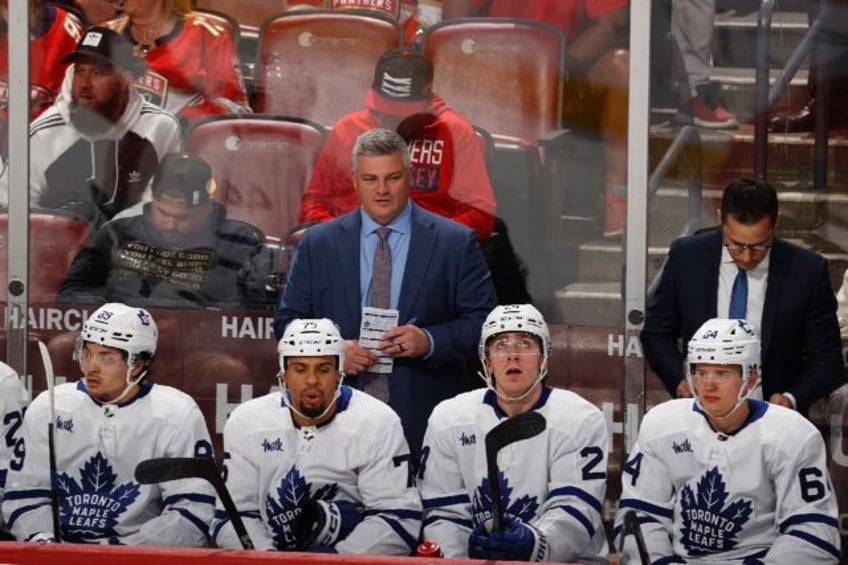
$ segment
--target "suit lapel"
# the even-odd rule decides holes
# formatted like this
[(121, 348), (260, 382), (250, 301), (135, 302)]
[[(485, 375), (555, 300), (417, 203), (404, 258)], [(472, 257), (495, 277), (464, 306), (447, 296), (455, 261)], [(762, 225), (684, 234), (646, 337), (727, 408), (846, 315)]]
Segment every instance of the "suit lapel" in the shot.
[(704, 320), (716, 317), (725, 317), (717, 312), (718, 307), (717, 303), (719, 279), (719, 274), (721, 266), (723, 242), (723, 237), (720, 229), (716, 231), (710, 244), (710, 249), (711, 253), (710, 258), (711, 262), (709, 267), (708, 276), (709, 276), (707, 288), (708, 292), (705, 298), (706, 312), (706, 316)]
[(401, 325), (413, 316), (418, 316), (422, 313), (412, 311), (420, 291), (436, 246), (438, 237), (435, 232), (433, 222), (417, 206), (413, 205), (412, 210), (412, 224), (409, 247), (400, 294), (398, 307)]
[(352, 320), (356, 320), (356, 325), (360, 324), (361, 310), (360, 283), (360, 242), (361, 218), (359, 208), (353, 212), (341, 218), (337, 225), (339, 233), (335, 239), (337, 264), (341, 273), (346, 273), (350, 280), (344, 286), (346, 298)]
[(785, 249), (784, 244), (781, 240), (775, 238), (771, 252), (766, 287), (766, 292), (763, 305), (762, 321), (760, 330), (761, 338), (761, 357), (765, 359), (773, 333), (772, 329), (777, 322), (778, 306), (780, 299), (784, 282)]

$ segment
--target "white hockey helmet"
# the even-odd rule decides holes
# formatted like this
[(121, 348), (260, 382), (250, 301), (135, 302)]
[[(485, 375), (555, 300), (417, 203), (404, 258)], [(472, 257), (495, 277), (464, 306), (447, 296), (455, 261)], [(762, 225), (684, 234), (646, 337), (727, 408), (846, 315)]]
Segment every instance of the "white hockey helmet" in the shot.
[(279, 363), (281, 371), (285, 371), (286, 362), (289, 357), (324, 356), (333, 356), (337, 357), (339, 371), (343, 371), (344, 363), (344, 341), (336, 324), (328, 318), (318, 319), (296, 319), (291, 321), (286, 328), (283, 335), (278, 344)]
[(543, 358), (548, 359), (551, 349), (551, 340), (548, 327), (541, 313), (532, 304), (513, 304), (511, 305), (499, 305), (490, 312), (483, 324), (479, 344), (478, 351), (481, 362), (485, 363), (486, 353), (486, 347), (489, 340), (497, 334), (509, 332), (525, 332), (538, 337), (541, 343)]
[(142, 353), (147, 353), (150, 359), (155, 355), (158, 337), (158, 332), (156, 324), (149, 312), (143, 308), (133, 307), (120, 303), (107, 303), (96, 310), (85, 322), (79, 337), (80, 346), (87, 342), (118, 349), (128, 353), (128, 365), (132, 366)]
[(698, 329), (690, 340), (688, 346), (687, 362), (688, 368), (687, 374), (691, 378), (694, 374), (694, 364), (699, 363), (726, 365), (739, 365), (742, 370), (743, 385), (747, 383), (753, 371), (760, 365), (760, 342), (758, 337), (746, 320), (742, 319), (736, 319), (714, 318), (707, 321)]

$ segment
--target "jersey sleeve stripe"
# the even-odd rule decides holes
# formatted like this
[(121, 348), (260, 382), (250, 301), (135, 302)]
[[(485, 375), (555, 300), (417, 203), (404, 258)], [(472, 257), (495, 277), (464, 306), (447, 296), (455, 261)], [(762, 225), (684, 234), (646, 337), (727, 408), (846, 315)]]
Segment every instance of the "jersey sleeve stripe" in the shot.
[(590, 538), (594, 537), (595, 529), (592, 524), (590, 520), (584, 516), (581, 512), (574, 508), (569, 506), (560, 505), (556, 507), (561, 509), (565, 512), (575, 518), (586, 530)]
[(2, 469), (1, 471), (0, 469), (0, 489), (4, 489), (5, 487), (7, 476), (8, 471), (6, 469)]
[(423, 507), (426, 509), (435, 507), (448, 506), (456, 504), (466, 504), (470, 503), (470, 497), (466, 494), (462, 494), (458, 495), (455, 495), (443, 497), (424, 499), (422, 501)]
[[(659, 523), (659, 521), (652, 517), (643, 515), (637, 515), (637, 520), (640, 525), (647, 523)], [(617, 538), (621, 533), (623, 526), (621, 524), (614, 526), (613, 534), (613, 538)]]
[(41, 498), (49, 499), (52, 492), (48, 489), (28, 489), (26, 490), (15, 490), (6, 492), (4, 496), (6, 500), (21, 500)]
[(839, 549), (828, 542), (806, 532), (800, 531), (791, 531), (786, 533), (789, 535), (794, 536), (807, 542), (833, 555), (835, 558), (840, 559), (841, 555)]
[(42, 503), (34, 504), (27, 506), (19, 508), (14, 511), (10, 514), (9, 519), (6, 525), (8, 529), (12, 530), (11, 529), (14, 524), (21, 516), (27, 512), (40, 508), (44, 506), (48, 506), (47, 501)]
[(379, 516), (379, 518), (391, 527), (403, 541), (407, 544), (411, 551), (415, 549), (418, 543), (417, 538), (412, 536), (402, 524), (395, 520), (384, 516)]
[(829, 516), (821, 514), (810, 513), (806, 514), (798, 514), (791, 516), (786, 520), (780, 524), (779, 529), (781, 533), (785, 533), (786, 529), (794, 525), (810, 523), (820, 523), (831, 526), (838, 529), (839, 525), (837, 520)]
[(187, 520), (200, 530), (205, 536), (209, 536), (208, 524), (204, 521), (189, 511), (183, 508), (176, 508), (175, 510)]
[(559, 496), (573, 496), (585, 502), (595, 509), (598, 513), (602, 513), (602, 503), (593, 496), (584, 490), (573, 486), (567, 486), (554, 489), (549, 494), (548, 499)]
[(673, 519), (673, 510), (669, 508), (659, 506), (636, 499), (628, 498), (620, 500), (619, 508), (631, 508), (651, 514), (663, 518), (670, 520)]

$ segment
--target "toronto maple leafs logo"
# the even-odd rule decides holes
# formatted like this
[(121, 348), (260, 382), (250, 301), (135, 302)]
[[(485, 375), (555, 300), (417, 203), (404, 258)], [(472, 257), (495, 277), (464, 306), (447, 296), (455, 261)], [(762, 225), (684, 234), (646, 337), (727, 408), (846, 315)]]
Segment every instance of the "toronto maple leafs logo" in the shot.
[(333, 500), (338, 490), (338, 485), (334, 483), (323, 486), (312, 493), (310, 484), (306, 482), (297, 467), (293, 468), (284, 476), (277, 488), (275, 499), (270, 492), (266, 497), (266, 513), (268, 517), (268, 525), (274, 533), (273, 536), (276, 547), (281, 550), (295, 549), (295, 538), (293, 532), (296, 519), (299, 515), (301, 505), (308, 500)]
[[(536, 496), (524, 495), (510, 504), (510, 496), (513, 490), (502, 471), (498, 471), (498, 478), (500, 485), (500, 494), (502, 506), (507, 514), (521, 519), (526, 522), (532, 521), (540, 507)], [(473, 498), (472, 516), (475, 524), (480, 524), (492, 517), (492, 504), (490, 482), (488, 478), (484, 478), (481, 483), (475, 490)]]
[(82, 542), (96, 538), (116, 536), (115, 528), (118, 519), (137, 498), (140, 490), (137, 483), (130, 481), (115, 486), (117, 477), (107, 459), (98, 452), (80, 469), (80, 483), (66, 473), (58, 474), (57, 485), (60, 492), (60, 517), (67, 541)]
[(681, 530), (683, 544), (691, 556), (700, 556), (718, 552), (728, 551), (737, 545), (737, 536), (749, 519), (752, 512), (752, 501), (740, 498), (727, 504), (728, 495), (725, 482), (717, 466), (706, 472), (697, 482), (697, 492), (693, 493), (691, 486), (687, 484), (681, 491), (681, 500), (683, 524)]

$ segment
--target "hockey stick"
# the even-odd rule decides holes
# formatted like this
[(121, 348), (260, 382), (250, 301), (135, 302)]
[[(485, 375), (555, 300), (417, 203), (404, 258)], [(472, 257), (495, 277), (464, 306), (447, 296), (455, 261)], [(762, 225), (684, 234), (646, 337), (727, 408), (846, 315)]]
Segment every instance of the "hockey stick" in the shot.
[(635, 539), (641, 563), (644, 565), (651, 565), (650, 557), (645, 542), (640, 523), (634, 510), (627, 510), (623, 517), (622, 535), (619, 550), (619, 552), (622, 552), (625, 540), (628, 535), (633, 535)]
[(531, 438), (543, 432), (546, 427), (546, 419), (536, 411), (530, 411), (506, 419), (493, 428), (486, 434), (485, 442), (488, 477), (491, 494), (493, 519), (493, 531), (503, 531), (504, 511), (501, 495), (498, 473), (497, 457), (500, 450), (515, 442)]
[(240, 516), (228, 490), (213, 459), (203, 458), (170, 458), (164, 457), (148, 459), (140, 462), (135, 469), (135, 479), (142, 484), (151, 484), (189, 478), (201, 478), (212, 484), (226, 511), (243, 548), (244, 549), (254, 549), (254, 545)]
[(52, 514), (53, 536), (56, 543), (61, 543), (60, 505), (59, 504), (58, 481), (55, 440), (55, 418), (54, 371), (49, 353), (45, 344), (39, 340), (38, 345), (40, 354), (44, 368), (49, 400), (48, 445), (51, 508)]

